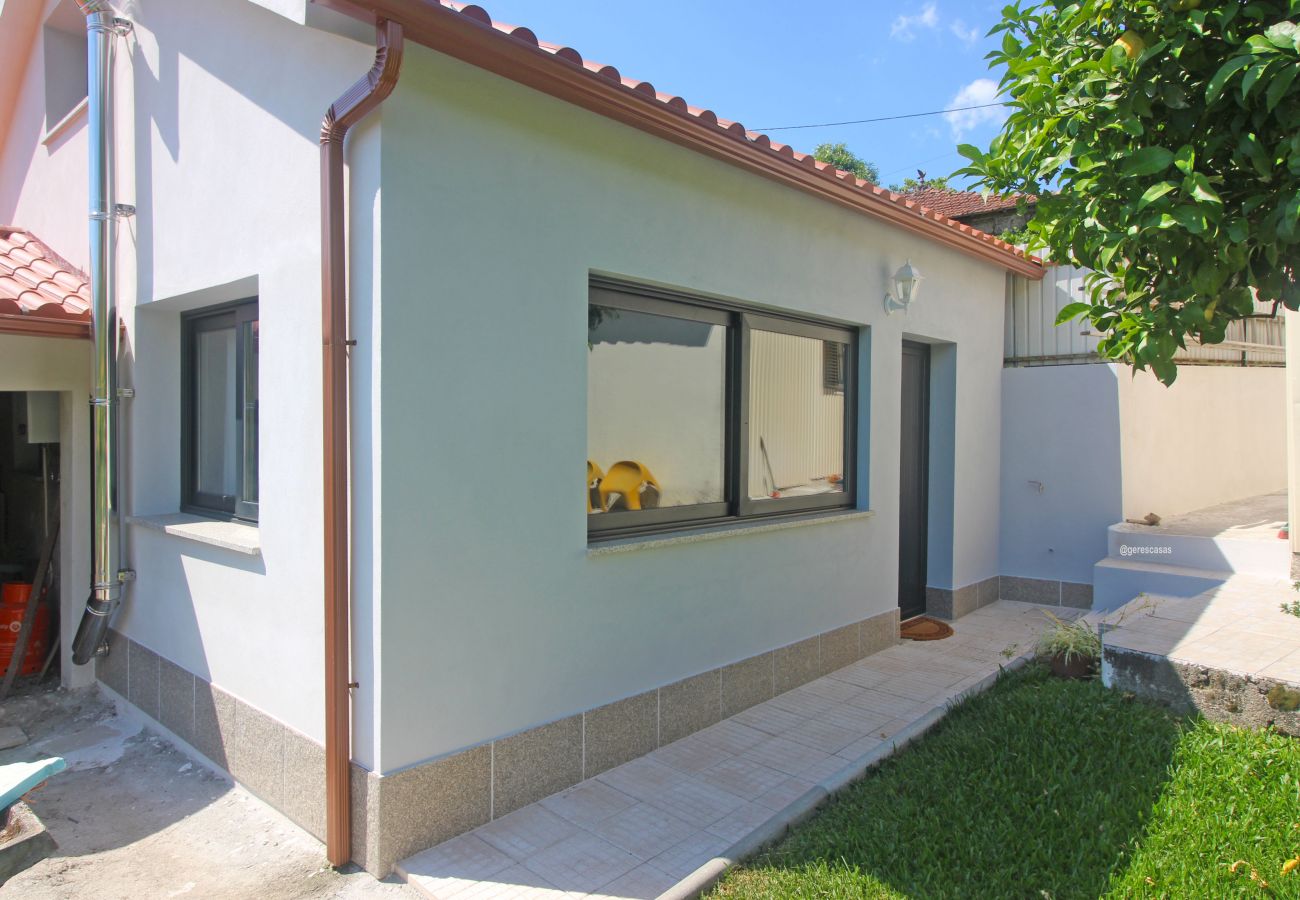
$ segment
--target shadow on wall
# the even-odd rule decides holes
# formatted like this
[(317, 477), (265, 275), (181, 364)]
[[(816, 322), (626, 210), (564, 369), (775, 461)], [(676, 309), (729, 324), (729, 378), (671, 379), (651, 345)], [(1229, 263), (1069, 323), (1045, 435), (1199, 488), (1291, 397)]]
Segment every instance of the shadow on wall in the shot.
[[(257, 143), (267, 128), (229, 130), (201, 101), (181, 108), (180, 83), (183, 68), (198, 68), (228, 87), (242, 99), (268, 113), (278, 128), (290, 130), (303, 141), (305, 152), (317, 147), (322, 119), (329, 103), (369, 66), (373, 49), (356, 46), (356, 72), (342, 65), (337, 84), (322, 83), (303, 73), (314, 59), (344, 57), (339, 38), (295, 24), (254, 4), (224, 3), (214, 17), (197, 8), (207, 4), (177, 4), (181, 9), (147, 0), (134, 0), (121, 13), (129, 19), (139, 19), (163, 29), (163, 40), (140, 28), (119, 47), (119, 55), (128, 57), (134, 94), (135, 198), (138, 215), (127, 221), (124, 241), (134, 241), (137, 258), (138, 297), (152, 300), (155, 247), (154, 158), (155, 135), (175, 165), (182, 162), (182, 152), (200, 157), (195, 166), (225, 165), (234, 179), (246, 162), (266, 163), (265, 152)], [(182, 117), (205, 119), (208, 128), (222, 133), (228, 151), (214, 157), (208, 148), (182, 146)], [(253, 53), (239, 45), (239, 34), (262, 34), (263, 45), (285, 48), (285, 53)], [(303, 156), (303, 165), (314, 165), (314, 156)], [(212, 197), (213, 204), (221, 204), (225, 198)]]
[(1107, 528), (1122, 519), (1122, 480), (1119, 397), (1116, 367), (1108, 365), (1071, 365), (1003, 369), (1000, 566), (1003, 575), (1092, 584), (1094, 563), (1107, 556)]

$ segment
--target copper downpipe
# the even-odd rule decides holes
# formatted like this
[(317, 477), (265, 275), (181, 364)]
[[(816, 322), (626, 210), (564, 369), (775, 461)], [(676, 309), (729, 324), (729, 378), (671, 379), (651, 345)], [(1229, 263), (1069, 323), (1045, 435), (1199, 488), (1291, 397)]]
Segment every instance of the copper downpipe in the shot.
[(387, 98), (397, 84), (403, 48), (403, 29), (399, 23), (381, 19), (376, 21), (376, 52), (373, 68), (337, 99), (327, 112), (321, 129), (321, 178), (322, 262), (324, 573), (326, 821), (326, 851), (331, 866), (342, 866), (351, 860), (350, 747), (350, 714), (348, 417), (347, 326), (348, 322), (344, 177), (344, 140), (348, 130)]

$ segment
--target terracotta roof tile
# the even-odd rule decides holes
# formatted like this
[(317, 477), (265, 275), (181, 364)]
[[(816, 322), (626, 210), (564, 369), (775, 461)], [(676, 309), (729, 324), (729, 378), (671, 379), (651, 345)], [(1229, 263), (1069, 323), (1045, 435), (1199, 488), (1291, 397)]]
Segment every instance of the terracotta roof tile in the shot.
[(944, 197), (932, 198), (941, 205), (936, 206), (894, 193), (816, 160), (812, 156), (772, 140), (766, 135), (745, 129), (740, 123), (722, 118), (711, 110), (689, 104), (684, 98), (660, 92), (649, 82), (624, 76), (616, 67), (585, 58), (576, 49), (539, 40), (530, 29), (494, 21), (482, 7), (445, 0), (430, 0), (431, 4), (453, 11), (504, 36), (549, 54), (559, 62), (580, 67), (596, 76), (642, 96), (648, 102), (658, 103), (688, 117), (701, 127), (723, 131), (756, 147), (771, 151), (790, 162), (851, 186), (874, 199), (915, 211), (921, 217), (951, 228), (973, 240), (996, 248), (1012, 257), (1037, 263), (1036, 258), (993, 236), (955, 221)]
[(979, 192), (944, 189), (928, 189), (908, 194), (917, 202), (948, 217), (955, 218), (978, 214), (1015, 209), (1022, 198), (1030, 205), (1036, 202), (1036, 196), (1015, 194), (1003, 196), (990, 195), (987, 199)]
[[(35, 320), (53, 321), (70, 325), (83, 324), (88, 329), (91, 319), (91, 302), (87, 277), (38, 239), (25, 230), (10, 226), (0, 226), (0, 318), (12, 323), (15, 318), (35, 324)], [(30, 330), (9, 328), (5, 322), (0, 322), (0, 330)]]

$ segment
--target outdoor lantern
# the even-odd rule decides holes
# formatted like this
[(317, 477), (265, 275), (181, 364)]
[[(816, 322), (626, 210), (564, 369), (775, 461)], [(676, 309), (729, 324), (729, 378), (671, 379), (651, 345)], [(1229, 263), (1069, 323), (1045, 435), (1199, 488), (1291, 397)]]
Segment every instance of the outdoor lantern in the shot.
[(915, 298), (922, 278), (920, 274), (912, 265), (909, 258), (904, 266), (899, 269), (893, 277), (895, 294), (886, 293), (884, 304), (887, 313), (891, 313), (896, 310), (906, 311)]

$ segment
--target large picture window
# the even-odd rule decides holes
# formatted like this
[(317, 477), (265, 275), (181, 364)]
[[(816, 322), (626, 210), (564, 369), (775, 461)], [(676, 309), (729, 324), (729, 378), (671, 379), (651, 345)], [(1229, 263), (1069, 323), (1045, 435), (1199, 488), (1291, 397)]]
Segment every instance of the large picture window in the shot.
[(258, 516), (258, 377), (259, 329), (257, 301), (252, 300), (187, 316), (183, 320), (182, 386), (183, 396), (183, 506), (190, 512), (256, 521)]
[(589, 536), (603, 538), (728, 520), (851, 506), (855, 503), (853, 462), (856, 332), (842, 327), (752, 312), (725, 304), (700, 301), (657, 290), (596, 281), (590, 291), (588, 347), (588, 440), (587, 499)]

